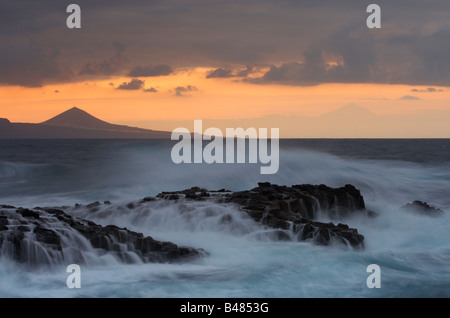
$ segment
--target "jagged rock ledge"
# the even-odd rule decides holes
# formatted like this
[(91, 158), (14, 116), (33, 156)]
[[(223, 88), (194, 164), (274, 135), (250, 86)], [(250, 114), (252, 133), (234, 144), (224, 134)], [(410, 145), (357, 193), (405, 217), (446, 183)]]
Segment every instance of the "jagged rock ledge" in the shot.
[(442, 210), (429, 205), (428, 203), (417, 200), (416, 200), (411, 203), (409, 203), (401, 207), (401, 210), (408, 212), (427, 216), (432, 217), (439, 217), (444, 215), (444, 211)]
[(91, 221), (69, 215), (60, 209), (46, 208), (25, 209), (6, 205), (0, 205), (0, 257), (8, 257), (19, 262), (31, 265), (40, 264), (85, 263), (87, 253), (93, 253), (98, 256), (108, 253), (120, 262), (127, 263), (146, 262), (176, 262), (206, 254), (204, 250), (187, 247), (181, 247), (169, 242), (158, 241), (149, 236), (112, 225), (102, 226)]
[[(203, 250), (190, 247), (181, 247), (169, 242), (160, 242), (148, 236), (112, 225), (102, 226), (88, 220), (68, 214), (69, 207), (24, 209), (0, 204), (0, 257), (8, 257), (20, 262), (30, 264), (56, 264), (85, 263), (90, 256), (96, 258), (107, 254), (124, 263), (147, 262), (176, 262), (208, 254)], [(316, 218), (325, 215), (331, 220), (340, 220), (357, 215), (372, 217), (374, 213), (367, 210), (361, 192), (350, 184), (340, 188), (333, 188), (323, 185), (295, 185), (291, 187), (271, 184), (266, 182), (251, 190), (232, 192), (224, 189), (212, 191), (196, 187), (180, 191), (163, 192), (154, 197), (146, 197), (139, 201), (126, 203), (125, 207), (131, 210), (159, 200), (190, 200), (203, 201), (208, 200), (225, 204), (233, 204), (246, 213), (253, 219), (265, 226), (275, 229), (279, 240), (289, 240), (308, 241), (316, 244), (325, 245), (340, 243), (359, 249), (364, 247), (364, 236), (344, 223), (320, 222)], [(98, 201), (84, 206), (76, 204), (74, 209), (81, 208), (94, 212), (106, 205), (114, 207), (108, 200), (102, 204)]]
[[(331, 188), (325, 185), (295, 185), (291, 187), (275, 185), (266, 182), (258, 183), (258, 187), (247, 191), (233, 192), (222, 189), (217, 191), (210, 191), (197, 187), (181, 191), (169, 192), (163, 192), (157, 195), (158, 199), (177, 200), (181, 198), (193, 200), (215, 200), (220, 202), (237, 204), (242, 210), (247, 212), (254, 220), (273, 228), (286, 230), (291, 228), (294, 233), (298, 234), (298, 239), (302, 241), (311, 241), (317, 244), (327, 245), (337, 241), (356, 248), (364, 248), (364, 236), (358, 233), (357, 229), (351, 228), (347, 225), (342, 223), (335, 224), (331, 222), (327, 223), (316, 221), (319, 213), (323, 213), (332, 219), (342, 219), (355, 215), (373, 217), (375, 213), (366, 209), (362, 194), (352, 185), (346, 185), (340, 188)], [(280, 240), (289, 238), (280, 231)], [(146, 198), (145, 201), (150, 201), (154, 198)]]

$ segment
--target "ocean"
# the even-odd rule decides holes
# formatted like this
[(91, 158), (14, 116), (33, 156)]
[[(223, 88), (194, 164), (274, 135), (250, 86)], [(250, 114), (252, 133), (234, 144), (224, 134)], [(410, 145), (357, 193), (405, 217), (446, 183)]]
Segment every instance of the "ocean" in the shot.
[[(171, 149), (175, 142), (159, 140), (0, 140), (0, 204), (28, 208), (84, 205), (96, 201), (111, 201), (107, 211), (91, 212), (87, 209), (68, 208), (66, 212), (105, 225), (112, 224), (151, 236), (155, 239), (207, 250), (208, 255), (185, 263), (163, 264), (123, 264), (111, 258), (94, 259), (81, 267), (81, 288), (68, 289), (66, 264), (29, 269), (4, 257), (0, 258), (0, 297), (137, 297), (182, 298), (187, 297), (268, 298), (413, 297), (450, 297), (450, 139), (281, 139), (280, 144), (279, 171), (271, 175), (260, 175), (260, 164), (174, 164), (171, 159)], [(237, 208), (207, 201), (197, 202), (155, 202), (144, 209), (126, 210), (120, 208), (125, 204), (166, 191), (181, 190), (197, 186), (211, 190), (225, 189), (233, 191), (249, 190), (257, 186), (259, 181), (282, 185), (321, 184), (336, 188), (350, 183), (361, 191), (368, 209), (378, 214), (375, 218), (351, 217), (344, 221), (365, 237), (363, 251), (333, 246), (320, 246), (305, 242), (278, 241), (260, 224), (248, 218)], [(440, 218), (408, 213), (399, 208), (415, 200), (421, 200), (445, 212)], [(381, 288), (367, 288), (367, 266), (376, 263), (380, 268)], [(217, 220), (226, 213), (232, 216), (232, 221), (225, 224)], [(324, 216), (320, 221), (329, 222)]]

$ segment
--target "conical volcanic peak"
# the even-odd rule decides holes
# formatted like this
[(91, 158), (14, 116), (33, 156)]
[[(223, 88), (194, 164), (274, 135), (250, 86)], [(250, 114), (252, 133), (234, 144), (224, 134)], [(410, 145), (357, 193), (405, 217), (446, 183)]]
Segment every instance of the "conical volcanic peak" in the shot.
[(63, 127), (68, 127), (90, 129), (101, 129), (99, 130), (108, 129), (113, 129), (114, 125), (101, 120), (80, 109), (76, 107), (70, 109), (42, 123), (42, 124), (47, 125)]
[(170, 139), (171, 132), (153, 130), (113, 124), (103, 121), (76, 107), (74, 107), (48, 120), (38, 124), (30, 123), (11, 123), (6, 119), (0, 119), (0, 139), (14, 139), (18, 138), (25, 139), (139, 139), (143, 138), (146, 139), (150, 138), (155, 139)]
[(365, 108), (355, 104), (352, 103), (347, 105), (330, 112), (322, 116), (329, 117), (365, 117), (374, 116), (375, 114), (369, 110)]

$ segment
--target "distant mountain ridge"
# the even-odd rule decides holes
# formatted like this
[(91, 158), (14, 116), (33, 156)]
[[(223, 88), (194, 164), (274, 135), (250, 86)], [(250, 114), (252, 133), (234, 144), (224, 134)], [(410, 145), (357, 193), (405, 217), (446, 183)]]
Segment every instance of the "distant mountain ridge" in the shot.
[[(406, 114), (379, 115), (365, 108), (355, 104), (348, 104), (325, 114), (317, 116), (310, 116), (294, 115), (290, 116), (277, 114), (260, 117), (227, 119), (203, 119), (203, 129), (210, 127), (215, 127), (224, 131), (229, 127), (235, 127), (280, 128), (280, 138), (450, 138), (450, 110), (445, 109), (437, 110), (429, 110)], [(138, 139), (144, 138), (163, 139), (170, 139), (173, 128), (184, 127), (193, 132), (193, 120), (147, 120), (131, 124), (138, 126), (144, 125), (153, 129), (148, 129), (112, 124), (99, 119), (78, 108), (74, 107), (50, 119), (39, 124), (11, 123), (7, 118), (0, 118), (0, 139), (15, 138), (22, 138), (26, 139), (43, 138)]]
[[(222, 119), (203, 119), (203, 128), (216, 127), (224, 131), (228, 127), (234, 127), (279, 128), (280, 138), (450, 138), (450, 109), (430, 110), (417, 111), (403, 114), (377, 114), (364, 107), (352, 103), (320, 115), (315, 116), (299, 115), (284, 115), (276, 114), (259, 117)], [(140, 122), (135, 122), (134, 125), (170, 131), (178, 127), (185, 127), (192, 131), (194, 125), (192, 120), (163, 121), (157, 120), (147, 120)]]
[(24, 123), (11, 123), (7, 118), (0, 118), (0, 138), (5, 139), (13, 139), (17, 138), (30, 139), (60, 139), (62, 138), (73, 139), (165, 139), (170, 138), (170, 132), (139, 128), (122, 125), (115, 125), (99, 119), (76, 107), (74, 107), (48, 120), (38, 124)]
[(344, 118), (369, 118), (377, 115), (374, 114), (374, 113), (369, 110), (365, 108), (352, 103), (329, 112), (325, 114), (320, 116), (320, 117), (325, 118), (331, 118), (335, 119)]

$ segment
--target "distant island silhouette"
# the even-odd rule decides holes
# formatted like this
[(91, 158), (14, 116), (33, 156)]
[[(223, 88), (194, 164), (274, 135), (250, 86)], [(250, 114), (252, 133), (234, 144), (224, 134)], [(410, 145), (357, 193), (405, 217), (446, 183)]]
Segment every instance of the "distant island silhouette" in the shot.
[(124, 139), (165, 139), (170, 138), (171, 132), (154, 130), (113, 124), (103, 121), (76, 107), (74, 107), (44, 122), (36, 124), (30, 123), (11, 123), (7, 118), (0, 118), (0, 139), (15, 139), (19, 138), (28, 139)]
[[(450, 138), (450, 110), (435, 110), (419, 111), (402, 114), (377, 114), (361, 106), (352, 103), (318, 116), (272, 114), (260, 117), (221, 119), (203, 119), (203, 128), (216, 127), (223, 131), (227, 128), (234, 127), (280, 128), (280, 138)], [(0, 139), (102, 139), (170, 139), (172, 130), (181, 127), (193, 128), (193, 120), (145, 120), (145, 125), (153, 129), (148, 129), (108, 123), (93, 116), (79, 108), (74, 107), (48, 120), (38, 124), (26, 123), (13, 123), (5, 118), (0, 118)]]

